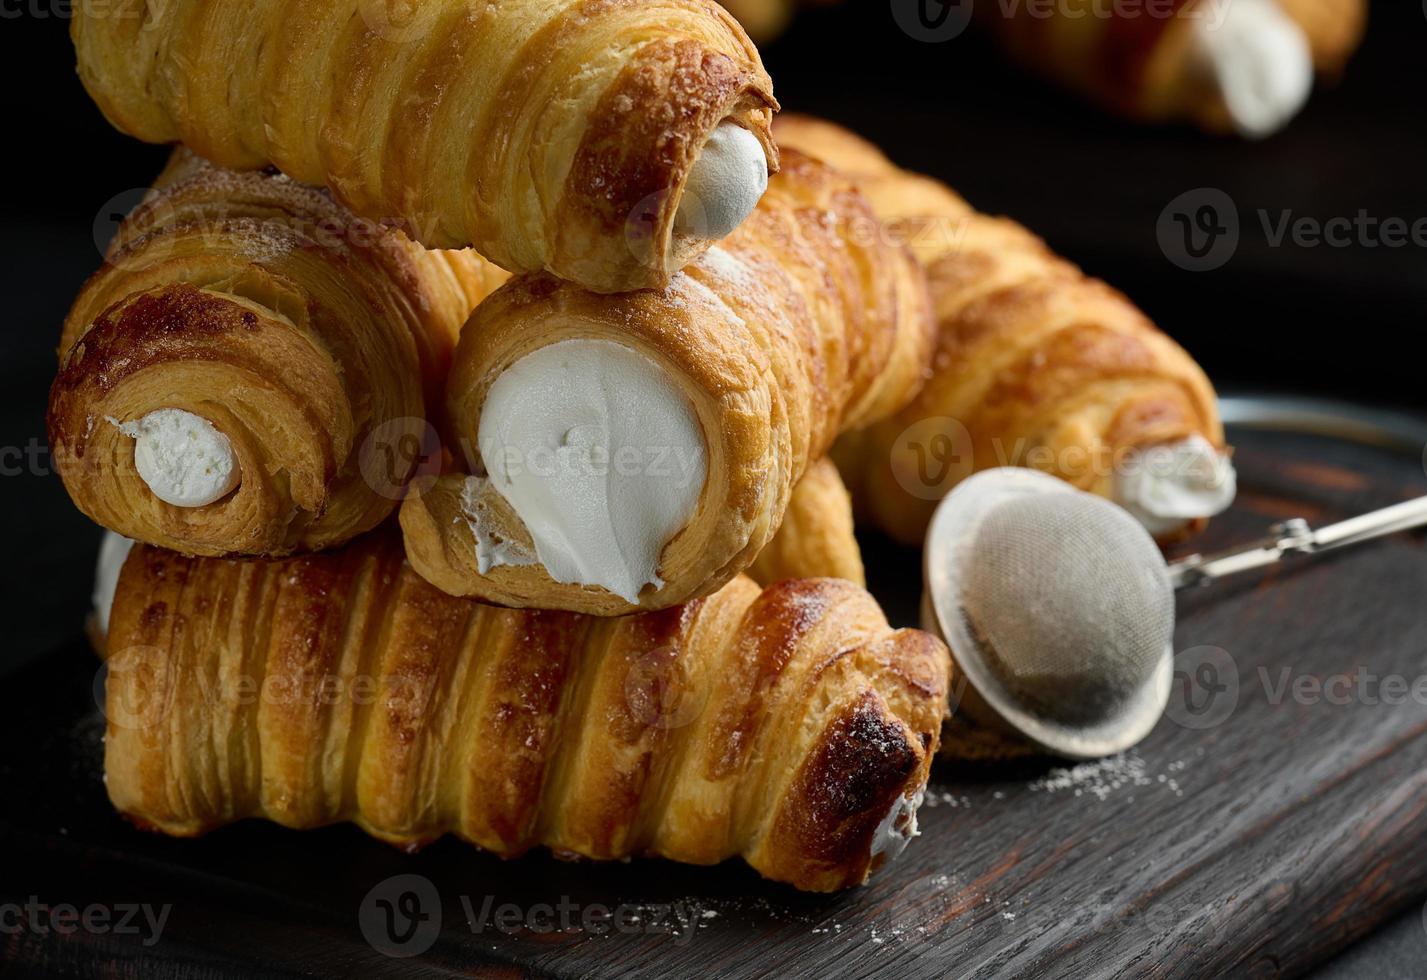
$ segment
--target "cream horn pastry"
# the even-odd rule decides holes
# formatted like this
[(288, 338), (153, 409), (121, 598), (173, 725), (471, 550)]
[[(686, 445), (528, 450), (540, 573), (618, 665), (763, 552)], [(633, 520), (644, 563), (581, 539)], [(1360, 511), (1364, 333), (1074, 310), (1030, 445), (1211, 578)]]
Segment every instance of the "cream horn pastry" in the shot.
[(1315, 73), (1337, 75), (1362, 38), (1367, 0), (1171, 0), (1155, 11), (1145, 7), (1110, 8), (1098, 15), (1083, 2), (1061, 3), (1042, 9), (1029, 5), (978, 7), (987, 26), (1016, 59), (1126, 116), (1150, 121), (1187, 120), (1213, 131), (1232, 131), (1248, 137), (1263, 137), (1281, 128), (1302, 108), (1313, 88)]
[(459, 327), (479, 299), (506, 277), (472, 252), (429, 252), (398, 233), (355, 218), (324, 193), (271, 173), (223, 171), (179, 150), (147, 200), (123, 223), (102, 267), (82, 288), (65, 322), (47, 422), (61, 478), (77, 506), (96, 522), (127, 537), (194, 554), (278, 555), (332, 546), (376, 525), (391, 513), (426, 452), (440, 452), (429, 419), (439, 419), (442, 389)]
[(859, 545), (854, 534), (852, 500), (832, 459), (824, 458), (811, 465), (793, 490), (779, 530), (745, 572), (760, 585), (769, 585), (786, 579), (831, 577), (844, 579), (860, 586), (865, 586), (865, 572)]
[(110, 121), (126, 133), (151, 142), (182, 142), (202, 156), (234, 170), (274, 165), (294, 179), (330, 188), (337, 200), (362, 217), (399, 223), (409, 236), (431, 248), (474, 248), (515, 273), (546, 270), (602, 293), (658, 286), (746, 217), (779, 159), (768, 128), (777, 103), (756, 49), (735, 19), (711, 0), (650, 0), (638, 3), (579, 0), (426, 0), (263, 0), (232, 2), (118, 0), (77, 7), (70, 27), (83, 83)]
[(915, 835), (915, 816), (946, 710), (949, 660), (942, 644), (925, 632), (892, 629), (872, 597), (853, 584), (833, 579), (787, 581), (763, 590), (739, 576), (708, 597), (660, 612), (620, 618), (498, 608), (445, 595), (414, 574), (394, 536), (378, 531), (336, 551), (273, 562), (191, 558), (148, 546), (134, 548), (117, 585), (107, 647), (105, 787), (116, 809), (141, 827), (185, 838), (251, 817), (302, 830), (347, 821), (382, 840), (411, 850), (450, 833), (505, 858), (539, 848), (601, 861), (651, 855), (706, 866), (739, 856), (762, 875), (810, 891), (830, 891), (860, 884)]
[(782, 524), (793, 488), (839, 433), (888, 417), (911, 399), (925, 381), (932, 326), (924, 277), (907, 249), (884, 236), (868, 203), (845, 179), (806, 157), (790, 154), (749, 221), (660, 290), (605, 297), (546, 276), (519, 277), (484, 301), (463, 329), (448, 387), (447, 411), (470, 476), (449, 475), (403, 504), (401, 516), (409, 557), (418, 571), (446, 592), (518, 607), (555, 608), (605, 615), (668, 607), (711, 592), (749, 566)]
[(845, 436), (833, 452), (860, 513), (902, 542), (919, 545), (937, 502), (961, 480), (982, 468), (1013, 465), (1033, 466), (1122, 504), (1162, 540), (1193, 531), (1232, 502), (1236, 488), (1213, 389), (1201, 368), (1123, 295), (1053, 254), (1039, 238), (1011, 220), (979, 214), (940, 182), (898, 169), (871, 144), (835, 125), (804, 117), (782, 117), (777, 132), (787, 146), (817, 156), (851, 175), (885, 222), (907, 240), (926, 271), (938, 322), (932, 376), (910, 403), (890, 418)]

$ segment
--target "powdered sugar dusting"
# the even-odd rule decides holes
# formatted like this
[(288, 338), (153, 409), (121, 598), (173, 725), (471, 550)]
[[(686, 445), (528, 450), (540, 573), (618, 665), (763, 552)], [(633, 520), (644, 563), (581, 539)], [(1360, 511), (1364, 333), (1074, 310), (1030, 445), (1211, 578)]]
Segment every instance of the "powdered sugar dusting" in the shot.
[(925, 792), (924, 805), (929, 808), (945, 807), (954, 808), (970, 808), (971, 800), (969, 796), (956, 793), (935, 787), (929, 784)]
[(1067, 768), (1055, 768), (1028, 785), (1031, 792), (1056, 793), (1069, 792), (1076, 796), (1090, 795), (1103, 802), (1121, 789), (1160, 785), (1179, 796), (1184, 796), (1175, 774), (1182, 771), (1186, 764), (1182, 761), (1171, 762), (1164, 773), (1151, 774), (1144, 759), (1135, 750)]
[(701, 258), (701, 264), (707, 269), (729, 284), (734, 289), (743, 294), (751, 293), (756, 287), (756, 282), (750, 268), (743, 262), (721, 247), (715, 246), (706, 251)]
[(689, 291), (697, 294), (710, 305), (712, 309), (722, 314), (730, 324), (740, 329), (746, 326), (745, 321), (723, 302), (721, 297), (707, 286), (693, 277), (684, 275), (683, 280)]

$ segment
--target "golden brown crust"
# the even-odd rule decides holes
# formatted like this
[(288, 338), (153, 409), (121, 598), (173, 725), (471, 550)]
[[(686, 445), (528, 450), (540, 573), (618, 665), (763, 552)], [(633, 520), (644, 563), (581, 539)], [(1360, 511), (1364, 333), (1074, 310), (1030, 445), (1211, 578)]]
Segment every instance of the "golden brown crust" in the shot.
[[(393, 231), (356, 219), (323, 193), (274, 175), (221, 171), (180, 150), (157, 183), (159, 188), (121, 226), (104, 265), (83, 287), (65, 323), (47, 421), (59, 471), (76, 505), (94, 520), (126, 536), (191, 553), (274, 555), (332, 546), (374, 526), (390, 514), (419, 463), (426, 419), (439, 420), (441, 391), (459, 325), (480, 298), (505, 277), (473, 253), (430, 253)], [(229, 438), (243, 478), (234, 494), (202, 508), (176, 508), (154, 497), (134, 468), (134, 442), (116, 427), (160, 408), (184, 409), (207, 419)]]
[[(85, 86), (116, 127), (149, 142), (181, 141), (218, 164), (239, 169), (272, 164), (299, 180), (327, 187), (356, 214), (399, 223), (412, 238), (436, 249), (472, 246), (505, 268), (524, 272), (548, 270), (602, 292), (661, 286), (708, 243), (672, 233), (688, 170), (717, 124), (731, 120), (758, 136), (775, 171), (779, 159), (768, 130), (776, 102), (756, 49), (735, 20), (711, 0), (436, 0), (416, 5), (399, 0), (258, 0), (244, 4), (184, 3), (156, 5), (120, 0), (103, 11), (78, 10), (70, 28)], [(642, 239), (627, 226), (646, 215), (651, 233)]]
[(980, 469), (1005, 465), (1031, 466), (1057, 475), (1085, 490), (1109, 495), (1115, 466), (1130, 451), (1198, 434), (1222, 449), (1223, 435), (1213, 387), (1188, 354), (1160, 331), (1123, 295), (1053, 254), (1040, 239), (1010, 220), (979, 214), (939, 183), (898, 169), (872, 145), (830, 123), (784, 115), (776, 130), (786, 146), (814, 153), (851, 175), (885, 221), (905, 235), (927, 273), (938, 326), (930, 380), (899, 414), (843, 439), (834, 452), (859, 509), (896, 539), (919, 544), (936, 504), (957, 482)]
[(402, 505), (410, 559), (420, 573), (446, 591), (508, 605), (568, 609), (605, 616), (661, 608), (712, 592), (751, 564), (783, 522), (794, 486), (841, 432), (887, 417), (910, 400), (925, 380), (933, 327), (924, 277), (906, 248), (889, 240), (870, 206), (849, 181), (805, 156), (789, 153), (758, 207), (744, 225), (660, 290), (601, 296), (546, 276), (519, 277), (484, 301), (462, 332), (448, 388), (448, 410), (461, 456), (479, 470), (478, 436), (481, 413), (489, 388), (506, 368), (533, 351), (568, 339), (607, 340), (635, 349), (661, 366), (688, 397), (705, 436), (707, 474), (693, 518), (665, 547), (658, 569), (663, 588), (646, 587), (637, 605), (597, 587), (555, 583), (541, 565), (501, 566), (479, 573), (472, 529), (460, 516), (464, 478), (452, 474)]
[(329, 553), (269, 563), (187, 558), (152, 547), (136, 547), (121, 576), (110, 623), (105, 780), (113, 805), (136, 822), (168, 834), (189, 837), (244, 818), (263, 817), (297, 829), (350, 821), (393, 845), (418, 846), (450, 833), (506, 857), (537, 847), (604, 860), (649, 854), (706, 865), (741, 855), (762, 874), (807, 890), (829, 891), (860, 883), (881, 860), (872, 854), (874, 831), (889, 811), (924, 787), (946, 707), (947, 652), (926, 633), (891, 630), (871, 597), (850, 583), (830, 579), (786, 582), (762, 592), (744, 577), (704, 600), (631, 618), (599, 619), (563, 612), (503, 610), (444, 595), (402, 563), (399, 542), (384, 530)]
[(778, 532), (745, 572), (762, 586), (794, 578), (842, 578), (860, 586), (865, 585), (865, 575), (859, 545), (854, 535), (852, 501), (834, 463), (825, 457), (812, 465), (794, 488)]
[(1280, 6), (1304, 31), (1313, 55), (1314, 66), (1317, 71), (1330, 77), (1339, 75), (1362, 41), (1368, 17), (1368, 5), (1366, 0), (1277, 0)]

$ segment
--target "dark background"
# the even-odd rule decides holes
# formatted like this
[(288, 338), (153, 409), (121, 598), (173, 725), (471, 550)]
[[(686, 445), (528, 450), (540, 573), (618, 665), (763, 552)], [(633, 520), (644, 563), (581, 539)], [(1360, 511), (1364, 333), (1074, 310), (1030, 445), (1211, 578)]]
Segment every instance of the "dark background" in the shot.
[[(878, 142), (903, 165), (942, 177), (982, 210), (1010, 214), (1043, 235), (1057, 250), (1126, 292), (1198, 357), (1221, 388), (1305, 392), (1412, 409), (1426, 409), (1420, 333), (1427, 322), (1427, 250), (1418, 247), (1270, 245), (1257, 212), (1317, 218), (1427, 219), (1427, 17), (1419, 0), (1381, 0), (1373, 5), (1369, 37), (1339, 85), (1320, 90), (1288, 130), (1260, 143), (1208, 137), (1188, 129), (1142, 127), (1114, 120), (1007, 66), (972, 32), (940, 45), (912, 40), (895, 25), (886, 0), (856, 0), (845, 7), (807, 12), (784, 38), (763, 47), (783, 107), (842, 120)], [(43, 412), (60, 324), (76, 288), (98, 263), (116, 208), (127, 207), (159, 169), (167, 151), (121, 137), (89, 103), (75, 75), (61, 0), (0, 0), (0, 50), (6, 137), (0, 267), (7, 304), (0, 346), (0, 495), (8, 555), (0, 567), (0, 672), (75, 635), (87, 607), (92, 561), (99, 534), (69, 504), (44, 451)], [(1236, 203), (1242, 228), (1237, 253), (1214, 272), (1187, 272), (1168, 260), (1157, 243), (1156, 221), (1177, 195), (1202, 187), (1220, 188)], [(1416, 922), (1397, 928), (1400, 962), (1422, 968), (1422, 928)], [(1343, 975), (1413, 975), (1397, 968), (1359, 963)]]

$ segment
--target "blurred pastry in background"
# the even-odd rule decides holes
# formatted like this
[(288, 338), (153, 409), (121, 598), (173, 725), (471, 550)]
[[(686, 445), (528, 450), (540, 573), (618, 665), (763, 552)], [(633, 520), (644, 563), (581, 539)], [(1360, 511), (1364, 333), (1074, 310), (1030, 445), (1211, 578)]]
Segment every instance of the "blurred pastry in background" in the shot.
[(721, 0), (723, 6), (738, 19), (751, 38), (760, 44), (773, 40), (784, 32), (792, 18), (796, 0)]
[[(1160, 4), (1108, 4), (1094, 0), (1007, 3), (983, 0), (972, 7), (974, 16), (1015, 60), (1121, 115), (1148, 122), (1188, 121), (1212, 132), (1262, 138), (1284, 127), (1306, 103), (1316, 79), (1334, 80), (1361, 42), (1367, 18), (1367, 0), (1168, 0)], [(769, 41), (784, 31), (796, 9), (809, 4), (795, 0), (725, 0), (725, 4), (757, 42)], [(904, 0), (939, 6), (944, 0)]]
[(770, 42), (780, 36), (788, 27), (797, 11), (814, 7), (828, 7), (838, 4), (841, 0), (722, 0), (722, 5), (737, 18), (751, 38), (760, 44)]
[(1016, 60), (1121, 115), (1149, 122), (1190, 121), (1211, 132), (1234, 132), (1247, 137), (1264, 137), (1282, 128), (1301, 109), (1311, 93), (1315, 77), (1336, 77), (1361, 40), (1366, 20), (1366, 0), (1172, 0), (1161, 8), (1136, 5), (1122, 9), (1085, 0), (1059, 0), (1052, 4), (976, 4), (978, 18)]
[(855, 181), (884, 224), (888, 237), (907, 241), (926, 272), (938, 323), (931, 378), (909, 404), (887, 420), (843, 435), (832, 452), (853, 495), (857, 513), (905, 544), (919, 544), (939, 500), (971, 473), (1003, 465), (1035, 468), (1123, 505), (1161, 542), (1191, 533), (1232, 503), (1236, 486), (1212, 385), (1190, 355), (1160, 330), (1124, 295), (1051, 252), (1042, 240), (1014, 221), (978, 213), (943, 183), (896, 167), (874, 145), (833, 124), (785, 114), (774, 127), (781, 145), (827, 162)]

